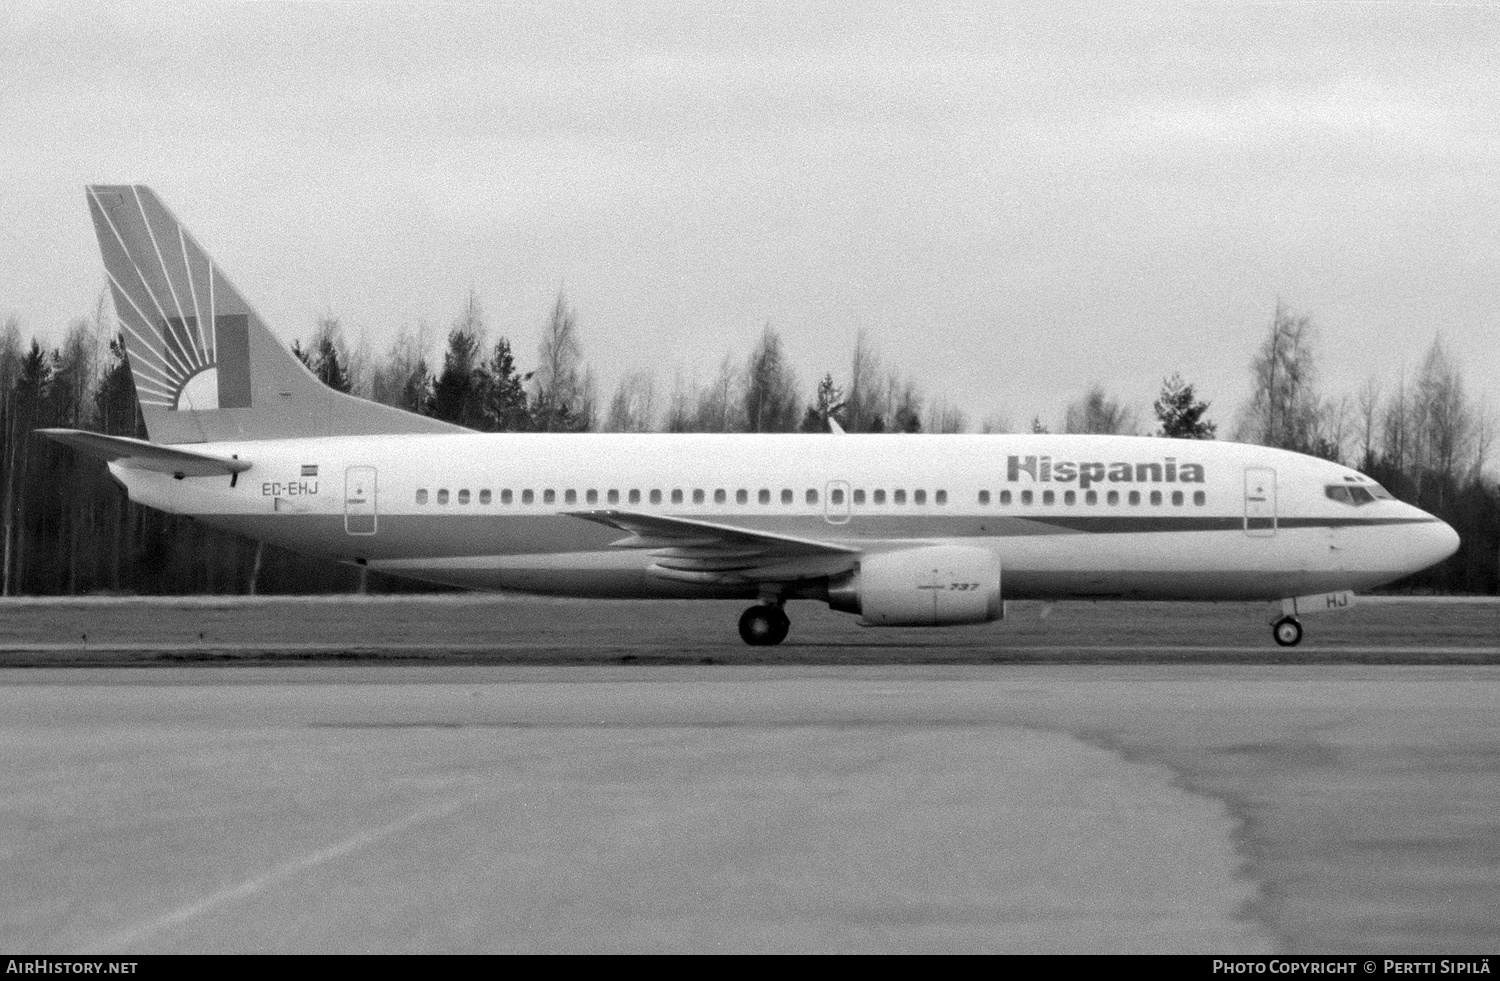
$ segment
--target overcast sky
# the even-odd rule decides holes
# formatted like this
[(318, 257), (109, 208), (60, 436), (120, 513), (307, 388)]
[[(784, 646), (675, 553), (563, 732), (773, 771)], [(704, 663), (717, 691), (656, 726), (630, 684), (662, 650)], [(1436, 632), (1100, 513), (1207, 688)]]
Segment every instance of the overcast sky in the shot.
[(1197, 385), (1224, 430), (1248, 393), (1247, 366), (1279, 298), (1318, 324), (1325, 389), (1352, 392), (1372, 374), (1392, 387), (1439, 335), (1463, 363), (1470, 388), (1500, 403), (1500, 5), (1385, 2), (789, 3), (353, 3), (30, 4), (0, 5), (0, 313), (54, 344), (71, 318), (90, 311), (104, 278), (81, 188), (87, 182), (153, 185), (284, 340), (309, 336), (319, 315), (332, 313), (380, 355), (403, 325), (431, 324), (434, 353), (472, 285), (526, 370), (557, 289), (571, 297), (605, 398), (623, 372), (654, 368), (662, 392), (678, 371), (708, 381), (726, 351), (742, 359), (767, 321), (783, 335), (807, 397), (823, 371), (845, 376), (855, 333), (865, 329), (885, 361), (970, 413), (1056, 424), (1067, 402), (1098, 381), (1147, 415), (1163, 376), (1178, 370)]

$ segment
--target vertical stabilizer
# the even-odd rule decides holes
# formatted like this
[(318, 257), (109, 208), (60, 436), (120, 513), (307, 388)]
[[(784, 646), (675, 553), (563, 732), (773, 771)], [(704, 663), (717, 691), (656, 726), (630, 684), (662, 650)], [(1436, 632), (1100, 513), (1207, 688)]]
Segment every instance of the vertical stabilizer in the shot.
[(337, 392), (324, 385), (279, 342), (201, 246), (148, 187), (137, 185), (95, 185), (87, 188), (87, 196), (146, 427), (151, 441), (164, 444), (337, 435), (464, 431), (461, 427)]

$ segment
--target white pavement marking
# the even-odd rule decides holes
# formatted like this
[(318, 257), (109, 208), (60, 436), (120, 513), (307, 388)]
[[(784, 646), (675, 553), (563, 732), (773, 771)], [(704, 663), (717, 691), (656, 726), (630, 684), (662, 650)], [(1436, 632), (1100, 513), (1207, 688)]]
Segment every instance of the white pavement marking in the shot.
[(246, 898), (295, 874), (334, 861), (409, 827), (448, 816), (472, 802), (472, 797), (417, 811), (383, 826), (361, 832), (331, 846), (279, 866), (265, 873), (219, 891), (153, 920), (107, 937), (94, 944), (91, 953), (103, 954), (120, 951), (160, 931), (186, 922), (201, 914), (231, 902)]

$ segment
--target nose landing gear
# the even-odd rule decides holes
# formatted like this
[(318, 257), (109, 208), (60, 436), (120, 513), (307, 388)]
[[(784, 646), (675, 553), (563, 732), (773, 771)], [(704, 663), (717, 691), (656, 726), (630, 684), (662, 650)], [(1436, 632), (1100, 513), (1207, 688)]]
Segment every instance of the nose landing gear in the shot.
[(752, 646), (773, 646), (783, 641), (789, 632), (790, 622), (781, 605), (763, 603), (749, 608), (741, 616), (739, 622), (739, 632), (744, 642)]
[(1291, 616), (1284, 616), (1272, 624), (1273, 636), (1277, 644), (1284, 647), (1290, 647), (1298, 645), (1302, 638), (1303, 630), (1299, 620)]

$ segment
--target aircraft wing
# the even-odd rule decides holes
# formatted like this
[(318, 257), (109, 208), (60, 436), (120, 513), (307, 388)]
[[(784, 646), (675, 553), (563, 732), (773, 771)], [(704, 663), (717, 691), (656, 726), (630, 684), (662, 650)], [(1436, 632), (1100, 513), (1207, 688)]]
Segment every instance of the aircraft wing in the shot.
[(125, 467), (166, 473), (178, 477), (193, 477), (237, 474), (250, 468), (251, 462), (240, 459), (229, 459), (136, 439), (68, 429), (39, 429), (39, 434), (109, 462), (118, 462)]
[(651, 550), (654, 560), (650, 572), (667, 579), (710, 584), (741, 584), (747, 582), (787, 582), (833, 575), (851, 569), (861, 554), (857, 548), (776, 533), (677, 517), (614, 510), (576, 511), (567, 514), (626, 532), (628, 536), (613, 543), (613, 547)]

